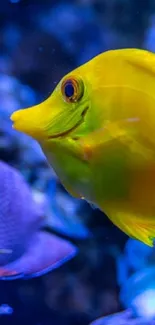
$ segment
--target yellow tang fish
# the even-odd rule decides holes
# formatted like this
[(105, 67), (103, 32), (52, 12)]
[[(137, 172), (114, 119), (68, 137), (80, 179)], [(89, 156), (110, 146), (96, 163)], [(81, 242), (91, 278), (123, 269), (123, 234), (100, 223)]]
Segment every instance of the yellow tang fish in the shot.
[(59, 83), (49, 98), (40, 104), (30, 108), (17, 111), (11, 117), (16, 130), (24, 132), (38, 140), (49, 162), (65, 187), (73, 196), (83, 198), (98, 206), (112, 221), (116, 225), (131, 237), (138, 239), (148, 245), (153, 247), (153, 240), (155, 236), (155, 55), (145, 50), (134, 49), (111, 50), (99, 55), (65, 76)]

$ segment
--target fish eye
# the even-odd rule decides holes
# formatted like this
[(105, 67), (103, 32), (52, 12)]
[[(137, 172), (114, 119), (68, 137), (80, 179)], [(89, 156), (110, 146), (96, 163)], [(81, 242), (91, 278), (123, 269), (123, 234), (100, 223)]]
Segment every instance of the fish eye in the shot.
[(83, 82), (81, 79), (73, 77), (71, 77), (64, 80), (63, 81), (61, 87), (62, 94), (65, 101), (69, 103), (74, 103), (80, 100), (83, 95), (84, 91), (84, 87)]

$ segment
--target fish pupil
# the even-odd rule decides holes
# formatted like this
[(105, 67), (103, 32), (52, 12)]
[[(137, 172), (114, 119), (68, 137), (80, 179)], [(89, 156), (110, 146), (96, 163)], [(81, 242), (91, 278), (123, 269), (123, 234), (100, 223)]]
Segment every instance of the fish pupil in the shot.
[(67, 83), (65, 86), (65, 96), (68, 98), (72, 97), (74, 94), (74, 85), (73, 87), (72, 83)]

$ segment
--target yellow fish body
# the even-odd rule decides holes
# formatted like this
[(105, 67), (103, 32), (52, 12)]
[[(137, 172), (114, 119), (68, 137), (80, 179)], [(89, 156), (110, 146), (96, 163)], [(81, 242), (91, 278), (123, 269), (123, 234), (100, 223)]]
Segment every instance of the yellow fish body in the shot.
[(38, 140), (49, 162), (68, 191), (76, 197), (84, 198), (98, 206), (112, 221), (116, 225), (131, 237), (138, 239), (152, 247), (155, 234), (155, 55), (147, 51), (135, 49), (110, 50), (99, 55), (70, 73), (62, 79), (49, 98), (39, 105), (13, 113), (11, 117), (15, 129), (26, 133)]

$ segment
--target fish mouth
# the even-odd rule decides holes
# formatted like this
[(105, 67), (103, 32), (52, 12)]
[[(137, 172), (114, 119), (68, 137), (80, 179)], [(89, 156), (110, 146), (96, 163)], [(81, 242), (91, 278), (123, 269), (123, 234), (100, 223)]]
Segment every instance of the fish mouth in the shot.
[(48, 136), (48, 138), (49, 140), (58, 138), (65, 137), (78, 128), (84, 121), (85, 116), (89, 108), (89, 106), (86, 106), (82, 113), (81, 112), (81, 117), (79, 121), (71, 128), (70, 129), (60, 133), (56, 133), (58, 134)]

